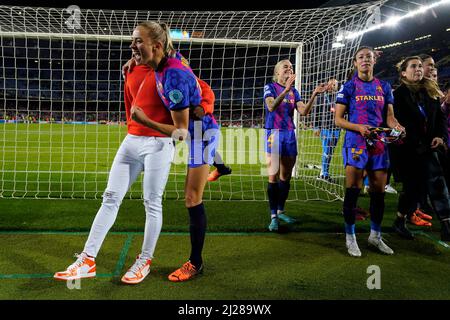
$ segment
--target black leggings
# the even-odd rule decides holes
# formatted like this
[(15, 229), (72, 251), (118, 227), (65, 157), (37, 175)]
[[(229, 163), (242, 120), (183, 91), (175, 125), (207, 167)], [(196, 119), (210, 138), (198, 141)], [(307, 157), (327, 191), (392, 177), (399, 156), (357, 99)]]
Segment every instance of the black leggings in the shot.
[(450, 217), (450, 199), (448, 190), (441, 165), (436, 152), (428, 152), (409, 163), (404, 164), (402, 177), (403, 189), (399, 196), (398, 211), (404, 215), (410, 215), (417, 209), (417, 201), (421, 194), (428, 194), (434, 211), (440, 220), (447, 219)]
[(450, 147), (448, 147), (446, 154), (443, 161), (444, 165), (443, 164), (444, 171), (444, 175), (446, 180), (447, 188), (450, 188)]

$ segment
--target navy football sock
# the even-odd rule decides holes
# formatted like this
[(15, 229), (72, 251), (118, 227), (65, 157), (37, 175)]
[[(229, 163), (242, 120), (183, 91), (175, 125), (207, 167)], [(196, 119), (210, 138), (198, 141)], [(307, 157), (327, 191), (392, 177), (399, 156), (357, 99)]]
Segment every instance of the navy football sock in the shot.
[(385, 201), (384, 203), (385, 196), (385, 192), (369, 192), (370, 198), (370, 207), (371, 225), (371, 229), (372, 229), (379, 232), (381, 228), (381, 224), (383, 219), (385, 206)]
[(207, 222), (204, 205), (201, 202), (199, 205), (189, 208), (188, 209), (190, 220), (190, 225), (191, 251), (190, 260), (193, 265), (197, 268), (202, 265), (202, 252), (206, 231)]
[(269, 201), (269, 205), (271, 214), (272, 217), (277, 214), (278, 203), (279, 197), (279, 187), (278, 182), (274, 183), (269, 182), (268, 185), (267, 192)]
[(290, 188), (290, 183), (291, 182), (287, 181), (280, 180), (279, 183), (278, 188), (279, 186), (279, 196), (277, 209), (281, 211), (284, 211), (285, 203), (288, 197)]
[(346, 188), (344, 199), (343, 209), (344, 219), (347, 225), (354, 225), (356, 217), (355, 218), (355, 213), (354, 209), (356, 208), (357, 200), (360, 193), (361, 188)]

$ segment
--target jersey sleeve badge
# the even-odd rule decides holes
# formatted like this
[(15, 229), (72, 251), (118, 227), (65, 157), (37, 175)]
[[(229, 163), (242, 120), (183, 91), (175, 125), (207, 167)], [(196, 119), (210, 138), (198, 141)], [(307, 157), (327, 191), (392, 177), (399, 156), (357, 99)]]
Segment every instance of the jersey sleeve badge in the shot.
[(183, 94), (180, 90), (176, 89), (169, 91), (169, 99), (175, 104), (176, 104), (180, 103), (183, 99)]

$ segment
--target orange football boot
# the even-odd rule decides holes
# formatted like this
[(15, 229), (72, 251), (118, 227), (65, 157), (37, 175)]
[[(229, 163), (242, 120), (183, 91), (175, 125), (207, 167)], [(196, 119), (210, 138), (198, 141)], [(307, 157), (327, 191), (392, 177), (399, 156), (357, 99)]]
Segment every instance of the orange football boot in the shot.
[(429, 215), (424, 212), (418, 208), (415, 212), (415, 213), (419, 218), (428, 220), (432, 220), (432, 216)]
[(194, 277), (202, 273), (203, 269), (203, 264), (197, 271), (197, 268), (189, 261), (182, 265), (183, 266), (176, 270), (168, 276), (168, 279), (173, 282), (180, 282), (192, 279)]
[(432, 224), (431, 223), (427, 221), (422, 219), (414, 212), (409, 219), (409, 222), (417, 226), (432, 226)]

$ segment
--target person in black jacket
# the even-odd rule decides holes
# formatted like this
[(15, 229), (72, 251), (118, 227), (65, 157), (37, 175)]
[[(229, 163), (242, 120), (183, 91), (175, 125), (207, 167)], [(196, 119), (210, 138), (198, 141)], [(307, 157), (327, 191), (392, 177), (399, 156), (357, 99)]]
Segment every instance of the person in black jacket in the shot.
[(441, 108), (445, 116), (447, 122), (448, 138), (446, 151), (447, 151), (445, 160), (444, 161), (444, 170), (446, 182), (448, 188), (450, 185), (450, 82), (447, 82), (444, 87), (444, 98), (440, 100), (442, 103)]
[(424, 78), (422, 60), (416, 56), (405, 58), (399, 65), (400, 85), (394, 92), (394, 110), (395, 116), (406, 129), (406, 134), (402, 144), (391, 145), (391, 158), (394, 177), (404, 185), (399, 197), (397, 217), (394, 223), (394, 230), (403, 237), (410, 239), (414, 237), (405, 225), (406, 217), (417, 209), (417, 201), (422, 189), (429, 195), (433, 208), (441, 223), (441, 240), (450, 242), (450, 199), (448, 189), (443, 174), (443, 170), (437, 152), (444, 152), (444, 146), (448, 138), (444, 115), (440, 107), (439, 98), (443, 96), (436, 83), (430, 79)]

